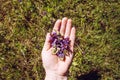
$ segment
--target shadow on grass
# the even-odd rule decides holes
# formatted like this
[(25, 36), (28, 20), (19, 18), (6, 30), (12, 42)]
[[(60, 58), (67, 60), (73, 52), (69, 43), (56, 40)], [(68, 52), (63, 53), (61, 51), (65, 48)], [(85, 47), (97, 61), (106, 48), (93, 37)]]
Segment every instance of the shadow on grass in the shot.
[(77, 77), (77, 80), (99, 80), (101, 77), (98, 73), (97, 69), (96, 71), (91, 71), (87, 74), (82, 75)]

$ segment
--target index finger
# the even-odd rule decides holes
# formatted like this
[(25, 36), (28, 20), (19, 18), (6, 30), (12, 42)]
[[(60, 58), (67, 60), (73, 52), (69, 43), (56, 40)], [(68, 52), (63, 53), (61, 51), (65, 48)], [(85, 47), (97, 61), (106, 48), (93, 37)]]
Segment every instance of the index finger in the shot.
[(54, 27), (53, 28), (53, 32), (58, 31), (59, 31), (61, 24), (61, 20), (59, 18), (55, 23)]

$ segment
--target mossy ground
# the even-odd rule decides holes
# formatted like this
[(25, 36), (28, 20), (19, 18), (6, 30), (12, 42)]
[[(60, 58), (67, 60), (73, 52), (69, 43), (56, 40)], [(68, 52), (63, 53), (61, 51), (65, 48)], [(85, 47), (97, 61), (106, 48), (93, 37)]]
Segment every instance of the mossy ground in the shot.
[[(76, 35), (75, 52), (75, 57), (69, 72), (69, 80), (89, 80), (85, 78), (89, 76), (90, 78), (92, 72), (96, 72), (96, 76), (91, 76), (95, 79), (90, 79), (93, 80), (119, 80), (120, 78), (120, 0), (0, 0), (0, 80), (43, 80), (45, 75), (45, 72), (42, 65), (41, 58), (41, 52), (44, 42), (46, 33), (51, 31), (53, 27), (54, 23), (57, 19), (62, 19), (63, 17), (67, 17), (72, 19), (73, 21), (73, 25), (76, 27), (77, 31)], [(87, 74), (91, 74), (88, 76), (87, 75)], [(81, 77), (81, 75), (84, 76), (84, 77)], [(99, 76), (96, 78), (94, 77)]]

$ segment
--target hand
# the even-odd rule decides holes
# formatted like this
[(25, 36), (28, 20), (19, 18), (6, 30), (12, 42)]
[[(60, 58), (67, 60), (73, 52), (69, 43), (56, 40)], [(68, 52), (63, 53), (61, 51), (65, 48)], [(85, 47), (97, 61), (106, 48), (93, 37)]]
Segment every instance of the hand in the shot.
[(46, 75), (52, 75), (50, 74), (55, 75), (62, 76), (66, 76), (66, 74), (70, 66), (73, 59), (74, 54), (73, 53), (74, 44), (75, 38), (75, 27), (72, 27), (72, 21), (71, 19), (67, 19), (66, 17), (62, 19), (62, 22), (61, 20), (57, 20), (54, 26), (53, 31), (53, 33), (55, 29), (55, 31), (59, 31), (63, 36), (64, 34), (65, 39), (67, 37), (69, 38), (71, 42), (70, 43), (70, 47), (71, 51), (69, 52), (69, 56), (65, 56), (65, 60), (64, 61), (60, 60), (57, 56), (52, 54), (52, 49), (50, 45), (51, 44), (50, 41), (50, 33), (47, 33), (45, 42), (42, 52), (42, 57), (43, 65), (45, 69), (46, 73)]

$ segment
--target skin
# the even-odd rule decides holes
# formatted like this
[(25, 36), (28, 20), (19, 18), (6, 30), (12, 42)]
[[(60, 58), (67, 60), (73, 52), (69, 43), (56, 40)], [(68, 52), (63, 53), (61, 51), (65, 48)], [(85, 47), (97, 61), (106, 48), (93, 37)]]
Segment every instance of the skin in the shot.
[(59, 31), (65, 38), (67, 37), (69, 38), (71, 42), (70, 41), (70, 46), (71, 52), (69, 52), (70, 55), (69, 56), (65, 56), (65, 60), (64, 61), (60, 60), (57, 56), (52, 54), (52, 47), (50, 45), (50, 33), (47, 33), (46, 38), (42, 52), (42, 59), (44, 68), (46, 72), (46, 76), (45, 80), (67, 80), (67, 73), (71, 64), (71, 63), (73, 59), (73, 55), (74, 57), (73, 51), (75, 39), (75, 27), (72, 27), (72, 20), (65, 17), (61, 20), (57, 20), (54, 25), (53, 29), (53, 33), (55, 31)]

